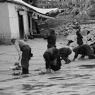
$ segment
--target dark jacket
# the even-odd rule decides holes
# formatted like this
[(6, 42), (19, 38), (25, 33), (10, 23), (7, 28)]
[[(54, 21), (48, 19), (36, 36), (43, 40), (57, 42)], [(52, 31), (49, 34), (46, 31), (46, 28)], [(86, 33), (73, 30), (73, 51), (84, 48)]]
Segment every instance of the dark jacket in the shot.
[(29, 62), (30, 58), (34, 55), (31, 53), (31, 49), (28, 45), (24, 45), (21, 49), (22, 53), (22, 57), (21, 62), (22, 67), (27, 68), (28, 68), (29, 64)]
[(56, 35), (54, 30), (52, 29), (50, 29), (49, 32), (50, 32), (47, 38), (47, 48), (56, 47)]
[(88, 56), (88, 57), (92, 56), (94, 59), (95, 56), (93, 55), (93, 51), (89, 45), (85, 44), (74, 48), (73, 50), (75, 53), (74, 59), (76, 59), (80, 53), (82, 56)]
[(77, 38), (77, 43), (78, 45), (82, 45), (83, 43), (83, 38), (80, 32), (78, 31), (76, 32)]
[(56, 36), (55, 35), (52, 35), (48, 36), (47, 40), (48, 46), (47, 47), (49, 48), (57, 46), (56, 45)]
[(56, 47), (51, 47), (53, 48), (50, 48), (44, 52), (43, 56), (45, 60), (46, 64), (46, 69), (50, 68), (51, 69), (55, 71), (59, 70), (61, 67), (61, 62), (59, 54), (58, 49), (54, 48)]

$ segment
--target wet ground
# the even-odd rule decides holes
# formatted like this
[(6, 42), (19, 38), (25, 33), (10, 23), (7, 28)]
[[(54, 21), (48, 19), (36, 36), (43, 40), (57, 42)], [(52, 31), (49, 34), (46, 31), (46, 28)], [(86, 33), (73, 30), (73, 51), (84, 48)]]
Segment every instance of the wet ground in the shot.
[[(0, 47), (0, 95), (95, 95), (95, 60), (90, 60), (86, 58), (85, 60), (77, 60), (68, 64), (64, 64), (64, 61), (62, 61), (62, 66), (61, 70), (56, 72), (52, 72), (51, 74), (43, 74), (40, 72), (45, 71), (45, 67), (43, 58), (43, 54), (46, 49), (47, 44), (45, 39), (36, 39), (28, 41), (28, 42), (32, 49), (34, 56), (30, 61), (30, 69), (29, 67), (30, 74), (27, 76), (19, 77), (21, 76), (13, 76), (12, 74), (12, 70), (9, 69), (17, 60), (18, 59), (16, 50), (15, 49), (13, 45), (6, 46), (2, 45)], [(64, 45), (64, 41), (63, 39), (57, 41), (57, 47), (61, 47)]]

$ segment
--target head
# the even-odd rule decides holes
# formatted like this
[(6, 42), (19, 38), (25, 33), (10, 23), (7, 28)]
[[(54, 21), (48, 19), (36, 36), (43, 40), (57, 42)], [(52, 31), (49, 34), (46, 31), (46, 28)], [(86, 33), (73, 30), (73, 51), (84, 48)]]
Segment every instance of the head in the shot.
[(11, 41), (14, 45), (16, 40), (16, 39), (12, 38), (14, 39), (11, 39)]
[(55, 33), (56, 32), (52, 29), (50, 29), (50, 35), (54, 35)]
[(14, 66), (19, 66), (19, 62), (15, 62)]

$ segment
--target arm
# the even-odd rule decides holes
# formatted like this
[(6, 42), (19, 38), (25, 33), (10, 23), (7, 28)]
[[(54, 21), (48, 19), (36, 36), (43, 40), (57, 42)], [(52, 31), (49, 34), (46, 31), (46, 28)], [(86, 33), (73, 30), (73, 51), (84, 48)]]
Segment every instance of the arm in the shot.
[(78, 53), (76, 51), (75, 54), (73, 61), (78, 57)]
[(15, 47), (18, 53), (19, 59), (18, 59), (20, 62), (22, 55), (22, 53), (20, 49), (18, 41), (15, 42)]

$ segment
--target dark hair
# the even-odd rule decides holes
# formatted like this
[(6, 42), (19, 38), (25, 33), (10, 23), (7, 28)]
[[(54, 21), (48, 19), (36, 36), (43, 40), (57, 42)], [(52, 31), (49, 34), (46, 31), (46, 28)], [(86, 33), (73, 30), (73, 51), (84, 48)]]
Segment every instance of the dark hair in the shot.
[(53, 29), (52, 29), (50, 29), (50, 33), (51, 35), (56, 33), (55, 32)]
[(12, 40), (11, 38), (11, 42), (14, 44), (16, 40), (14, 37)]

